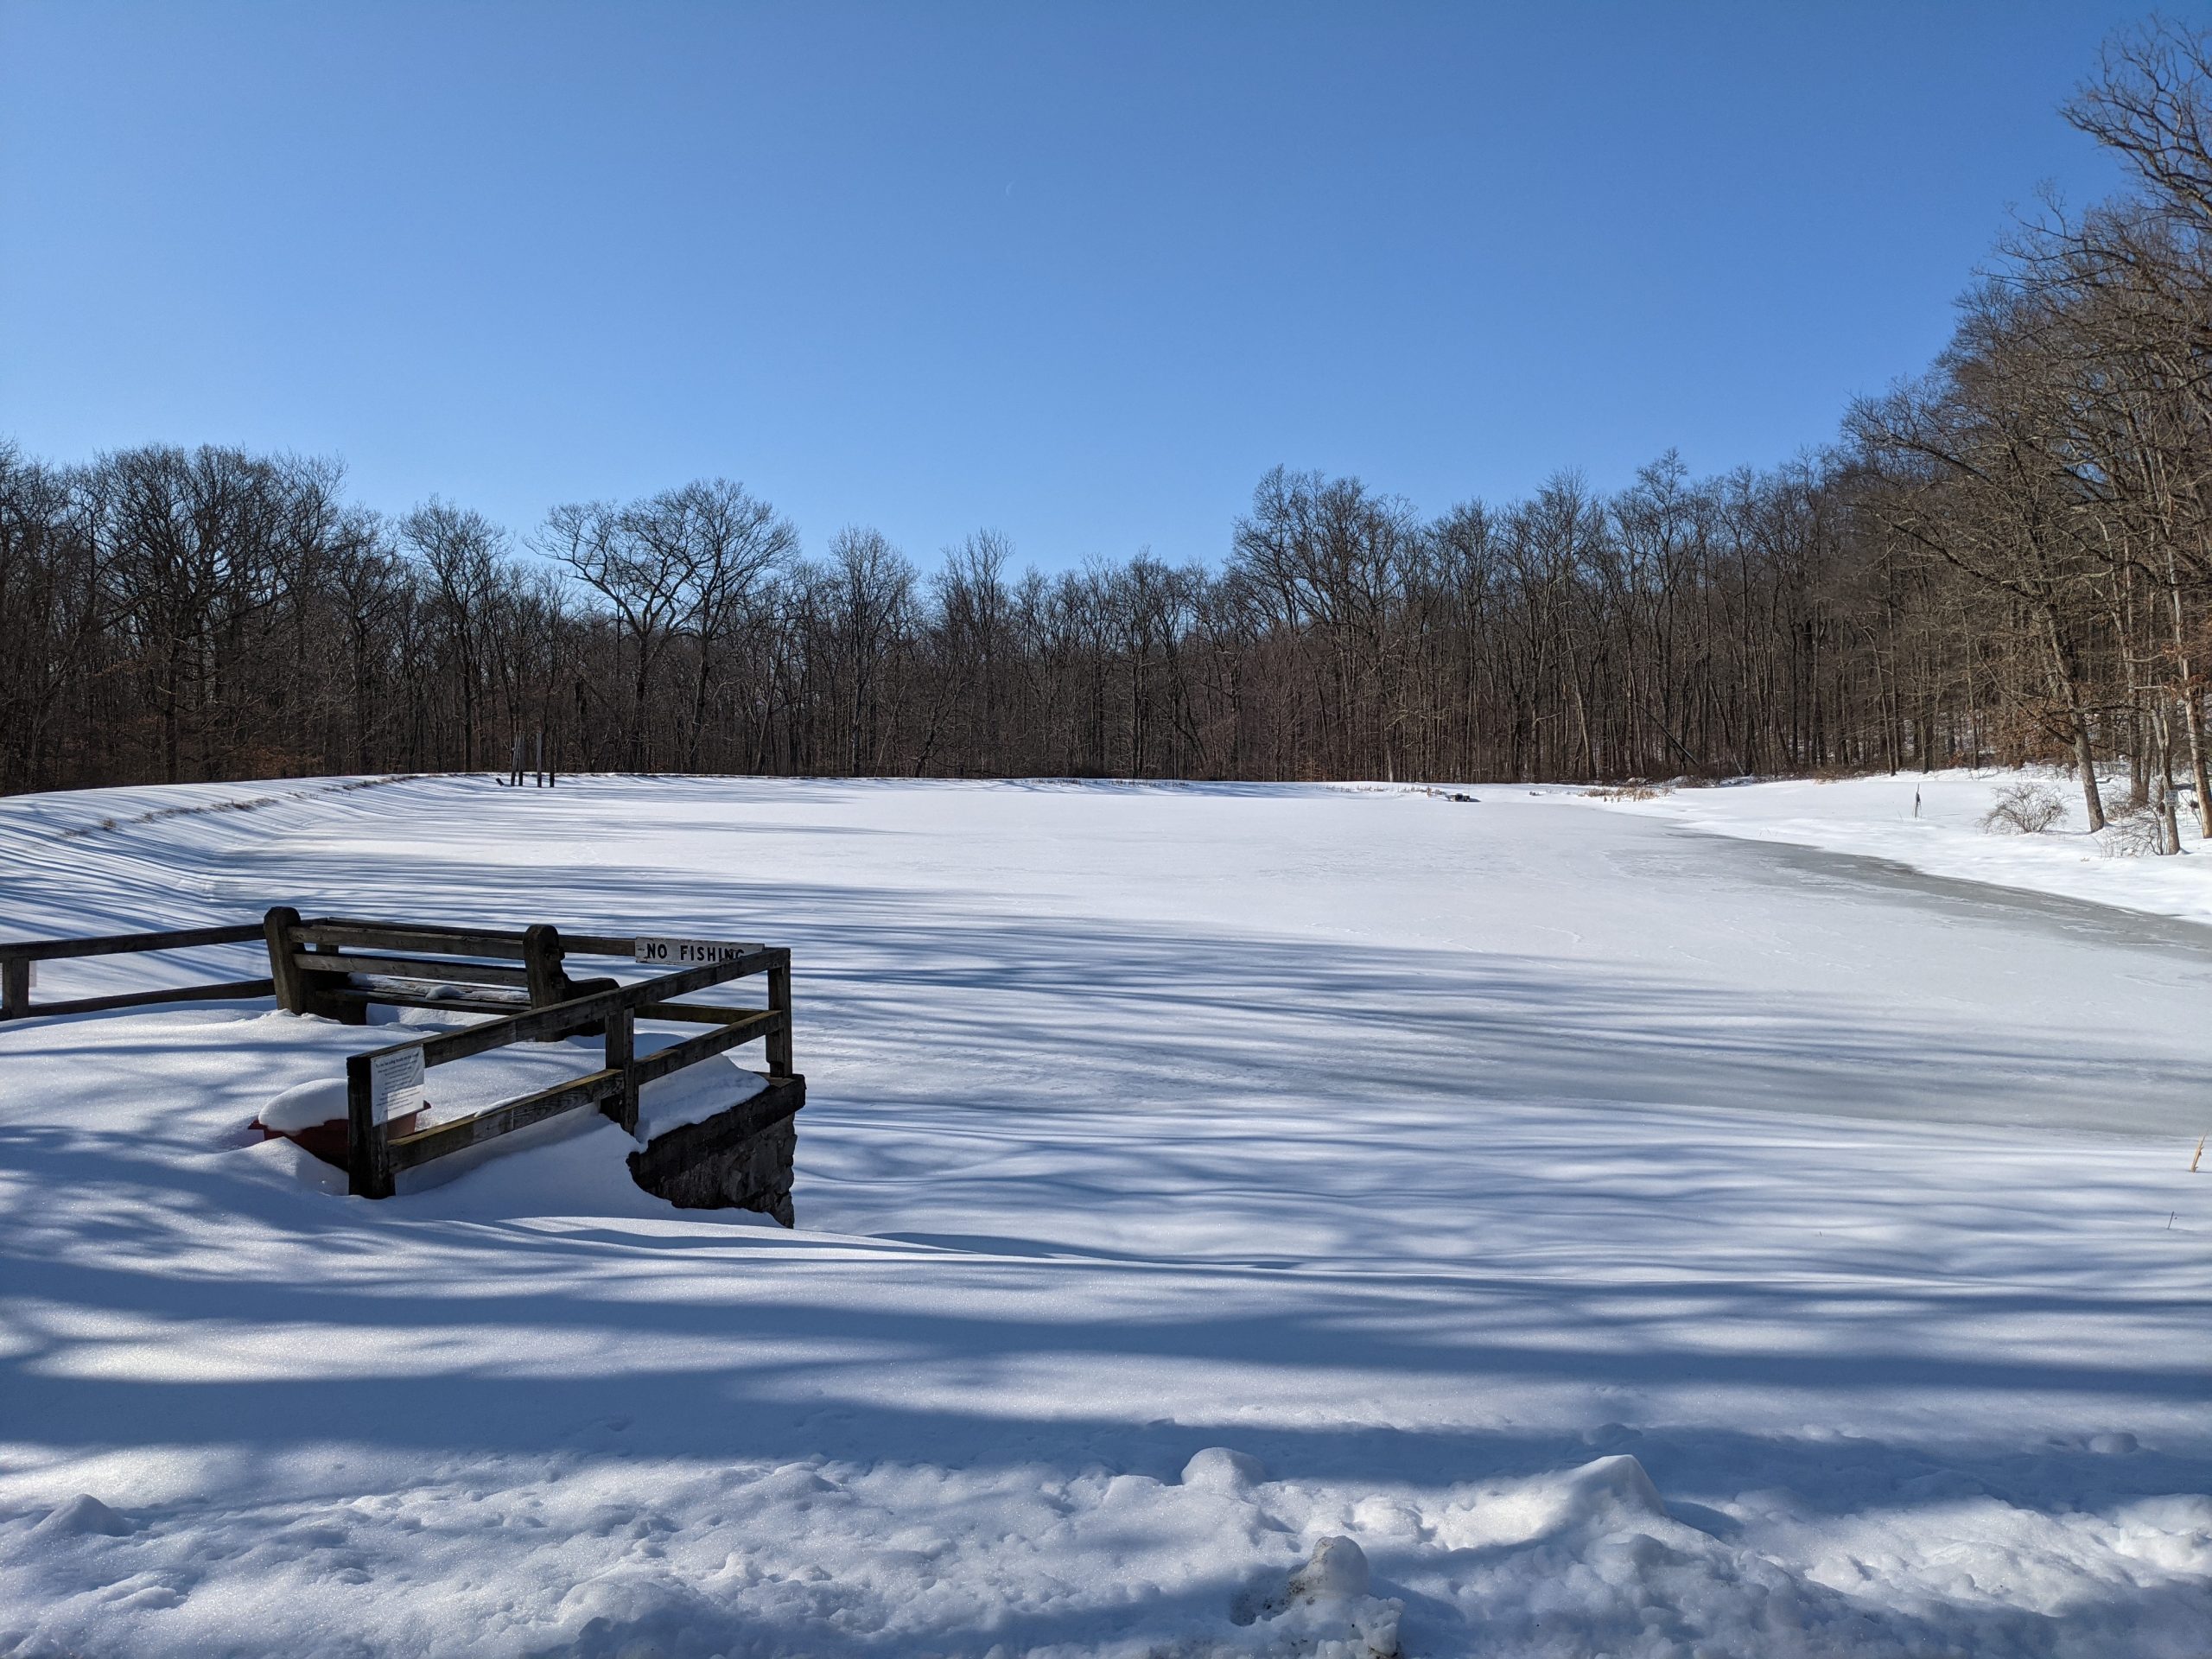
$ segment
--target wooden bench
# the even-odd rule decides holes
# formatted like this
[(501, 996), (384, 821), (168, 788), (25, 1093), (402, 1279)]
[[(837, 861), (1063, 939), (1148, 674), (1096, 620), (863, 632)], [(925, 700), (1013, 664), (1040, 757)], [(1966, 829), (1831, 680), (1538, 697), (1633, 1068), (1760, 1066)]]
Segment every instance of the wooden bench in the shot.
[(567, 953), (632, 956), (632, 938), (583, 935), (564, 940), (556, 926), (543, 924), (516, 931), (334, 918), (303, 919), (293, 907), (276, 907), (267, 912), (264, 925), (274, 994), (283, 1010), (364, 1025), (372, 1003), (500, 1014), (546, 1007), (617, 986), (611, 977), (575, 980), (564, 969)]

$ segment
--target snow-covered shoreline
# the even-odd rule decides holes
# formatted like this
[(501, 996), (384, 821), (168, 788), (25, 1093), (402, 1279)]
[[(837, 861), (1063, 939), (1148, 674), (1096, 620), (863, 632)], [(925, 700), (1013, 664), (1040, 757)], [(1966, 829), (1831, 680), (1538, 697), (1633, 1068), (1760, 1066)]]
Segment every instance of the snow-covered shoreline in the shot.
[[(2183, 856), (2113, 855), (2099, 838), (2089, 834), (2079, 785), (2069, 774), (1952, 770), (1823, 780), (1773, 779), (1707, 787), (1661, 787), (1644, 798), (1633, 791), (1560, 791), (1611, 810), (1643, 813), (1710, 832), (1891, 861), (1932, 875), (2031, 891), (2212, 925), (2212, 861), (2190, 811), (2182, 811)], [(2000, 789), (2024, 781), (2047, 787), (2063, 804), (2066, 816), (2048, 832), (2034, 835), (1992, 834), (1980, 826)], [(2121, 796), (2107, 783), (2108, 810), (2117, 810)]]
[[(232, 918), (268, 902), (772, 938), (797, 953), (800, 1231), (666, 1207), (627, 1183), (616, 1129), (589, 1124), (431, 1190), (374, 1206), (302, 1180), (294, 1149), (241, 1135), (257, 1106), (378, 1036), (221, 1004), (0, 1027), (0, 1653), (794, 1655), (1357, 1654), (1393, 1624), (1408, 1655), (2196, 1655), (2212, 1612), (2211, 1177), (2186, 1170), (2212, 1063), (2212, 961), (2145, 939), (2075, 935), (1999, 902), (1960, 914), (1677, 832), (1724, 827), (1884, 858), (1891, 780), (1682, 792), (1644, 804), (1489, 786), (1464, 805), (1401, 787), (1220, 789), (592, 779), (517, 795), (452, 779), (281, 797), (264, 807), (135, 818), (221, 791), (0, 804), (0, 934)], [(1291, 1580), (1332, 1537), (1354, 1540), (1372, 1575), (1366, 1594), (1298, 1600)], [(190, 963), (116, 963), (98, 983), (192, 972)], [(1967, 779), (1936, 801), (1938, 830), (1976, 812)]]

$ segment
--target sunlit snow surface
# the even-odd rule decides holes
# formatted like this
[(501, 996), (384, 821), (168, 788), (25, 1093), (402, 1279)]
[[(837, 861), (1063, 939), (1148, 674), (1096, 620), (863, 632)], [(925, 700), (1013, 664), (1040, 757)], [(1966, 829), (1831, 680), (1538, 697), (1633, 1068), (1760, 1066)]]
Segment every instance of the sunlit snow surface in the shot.
[[(1408, 790), (571, 779), (550, 794), (459, 780), (116, 791), (0, 801), (0, 936), (94, 932), (302, 910), (772, 940), (797, 956), (800, 1230), (665, 1207), (629, 1183), (618, 1129), (590, 1122), (384, 1205), (346, 1199), (302, 1154), (245, 1133), (260, 1105), (392, 1036), (221, 1004), (0, 1027), (0, 1653), (124, 1655), (1363, 1654), (1391, 1626), (1407, 1655), (2193, 1655), (2212, 1645), (2212, 1173), (2187, 1173), (2211, 1106), (2212, 860), (2099, 861), (2080, 836), (1994, 849), (1969, 828), (1993, 780), (1930, 779), (1916, 828), (1906, 779), (1688, 792), (1627, 806), (1497, 786), (1465, 804)], [(251, 950), (49, 968), (41, 997), (254, 968)], [(1289, 1577), (1331, 1535), (1356, 1541), (1372, 1571), (1365, 1596), (1300, 1605)], [(523, 1064), (587, 1067), (584, 1045)], [(1832, 849), (1750, 845), (1713, 827)]]

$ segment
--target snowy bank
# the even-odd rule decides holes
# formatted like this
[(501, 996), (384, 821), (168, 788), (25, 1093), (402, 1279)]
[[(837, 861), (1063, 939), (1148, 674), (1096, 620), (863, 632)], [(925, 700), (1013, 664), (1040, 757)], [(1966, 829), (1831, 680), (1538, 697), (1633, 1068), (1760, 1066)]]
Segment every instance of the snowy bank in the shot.
[[(2190, 810), (2182, 810), (2183, 856), (2115, 855), (2107, 838), (2090, 835), (2079, 784), (2066, 773), (1955, 771), (1824, 780), (1762, 780), (1708, 787), (1666, 787), (1640, 800), (1616, 793), (1581, 795), (1611, 810), (1646, 814), (1712, 832), (1888, 861), (1931, 875), (2006, 887), (2212, 925), (2212, 861)], [(2004, 789), (2023, 783), (2040, 785), (2056, 797), (2063, 814), (2050, 831), (2032, 835), (1990, 833), (1981, 823)], [(2105, 785), (2107, 810), (2119, 811), (2125, 791)]]

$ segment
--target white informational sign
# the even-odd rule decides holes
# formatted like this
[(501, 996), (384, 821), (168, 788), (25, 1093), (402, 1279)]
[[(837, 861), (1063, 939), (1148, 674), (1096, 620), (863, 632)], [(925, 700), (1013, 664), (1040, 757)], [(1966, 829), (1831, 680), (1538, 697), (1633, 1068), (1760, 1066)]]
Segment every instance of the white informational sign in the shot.
[(667, 938), (639, 938), (633, 939), (633, 957), (638, 963), (669, 967), (685, 967), (734, 960), (753, 953), (756, 946), (708, 940)]
[(371, 1063), (372, 1117), (376, 1123), (384, 1124), (392, 1117), (421, 1109), (424, 1103), (425, 1068), (421, 1047), (414, 1046), (372, 1057)]

